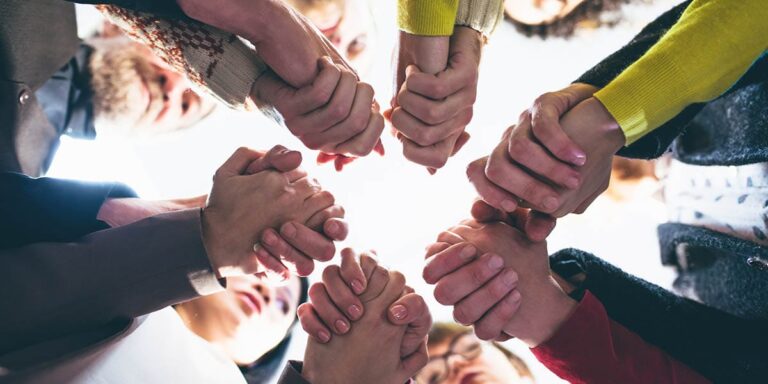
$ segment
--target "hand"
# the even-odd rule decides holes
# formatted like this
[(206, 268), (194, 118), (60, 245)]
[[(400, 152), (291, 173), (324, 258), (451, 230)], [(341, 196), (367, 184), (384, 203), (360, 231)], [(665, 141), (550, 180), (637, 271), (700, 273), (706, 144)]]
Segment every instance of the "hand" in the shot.
[(545, 240), (555, 227), (556, 222), (551, 216), (527, 209), (519, 208), (510, 213), (492, 207), (482, 200), (476, 200), (471, 209), (471, 214), (476, 221), (483, 223), (501, 221), (521, 231), (533, 242), (541, 241)]
[(355, 73), (333, 63), (330, 58), (324, 57), (318, 61), (319, 73), (310, 85), (297, 89), (285, 83), (273, 73), (268, 72), (257, 79), (252, 88), (251, 97), (263, 112), (279, 121), (283, 121), (288, 129), (309, 148), (323, 151), (317, 160), (323, 162), (328, 158), (336, 161), (338, 171), (351, 160), (336, 160), (349, 159), (353, 156), (365, 156), (374, 150), (383, 155), (384, 151), (380, 139), (384, 126), (384, 121), (375, 102), (373, 89), (370, 85), (358, 81)]
[(366, 307), (365, 312), (349, 332), (324, 344), (319, 343), (310, 337), (306, 350), (302, 375), (314, 384), (335, 383), (386, 383), (401, 384), (411, 377), (426, 364), (428, 358), (426, 348), (426, 335), (431, 323), (425, 324), (418, 338), (419, 342), (414, 352), (405, 357), (401, 355), (403, 344), (407, 338), (407, 327), (403, 325), (394, 325), (382, 319), (390, 306), (399, 298), (411, 297), (417, 300), (421, 298), (407, 291), (403, 275), (396, 272), (389, 272), (376, 265), (366, 290), (359, 298)]
[(471, 120), (477, 91), (478, 70), (482, 46), (482, 35), (471, 28), (458, 26), (451, 38), (416, 36), (401, 32), (400, 51), (396, 81), (397, 96), (392, 100), (392, 110), (387, 113), (399, 138), (403, 144), (404, 156), (415, 163), (427, 166), (430, 173), (443, 166), (468, 140), (470, 136), (463, 130)]
[[(570, 315), (577, 303), (565, 294), (550, 273), (546, 243), (531, 243), (518, 231), (504, 223), (483, 224), (469, 220), (440, 234), (437, 243), (432, 248), (431, 260), (423, 272), (436, 282), (435, 296), (441, 303), (448, 302), (455, 306), (454, 313), (463, 321), (473, 323), (478, 337), (482, 339), (505, 338), (504, 334), (517, 337), (531, 346), (535, 346), (549, 339)], [(516, 287), (518, 294), (508, 294), (493, 283), (492, 276), (497, 276), (502, 268), (513, 269), (519, 277)], [(459, 251), (468, 249), (475, 250), (474, 255), (482, 254), (493, 255), (484, 259), (465, 255), (473, 253), (466, 250), (462, 259)], [(506, 272), (510, 282), (512, 272)], [(481, 277), (472, 281), (471, 276)], [(502, 261), (492, 259), (499, 256)]]
[(268, 170), (251, 175), (244, 174), (253, 161), (263, 157), (263, 153), (244, 148), (240, 148), (219, 168), (214, 177), (214, 183), (206, 206), (201, 213), (203, 240), (213, 268), (219, 277), (223, 277), (260, 272), (258, 259), (254, 251), (254, 247), (260, 234), (269, 227), (276, 228), (290, 221), (305, 223), (316, 214), (334, 205), (333, 195), (326, 191), (322, 191), (319, 185), (309, 180), (303, 172), (297, 169), (286, 173)]
[(484, 175), (478, 175), (476, 169), (481, 160), (477, 161), (468, 168), (468, 175), (483, 199), (492, 206), (507, 211), (515, 210), (520, 200), (527, 207), (557, 217), (573, 212), (582, 213), (607, 187), (610, 175), (612, 155), (624, 144), (624, 136), (612, 117), (597, 99), (589, 98), (569, 111), (561, 120), (564, 131), (580, 146), (587, 149), (587, 159), (583, 166), (575, 167), (557, 160), (551, 160), (549, 153), (533, 140), (531, 129), (531, 115), (527, 112), (523, 113), (518, 125), (511, 127), (486, 161)]
[[(364, 311), (364, 302), (377, 295), (388, 277), (385, 270), (379, 266), (371, 255), (364, 253), (360, 255), (360, 263), (356, 261), (354, 252), (347, 248), (342, 251), (341, 267), (329, 266), (324, 270), (322, 283), (315, 284), (310, 292), (311, 303), (306, 303), (299, 310), (299, 316), (303, 329), (319, 343), (327, 343), (332, 339), (332, 333), (345, 335)], [(401, 357), (407, 357), (418, 349), (431, 325), (431, 316), (425, 302), (408, 287), (406, 287), (406, 294), (390, 306), (387, 317), (393, 325), (408, 325), (401, 349)], [(369, 288), (359, 282), (371, 280)], [(356, 285), (355, 280), (359, 281)]]
[(214, 2), (206, 0), (177, 0), (178, 4), (185, 14), (191, 18), (247, 39), (254, 45), (260, 56), (278, 77), (294, 88), (301, 88), (311, 83), (317, 74), (317, 60), (324, 56), (329, 56), (333, 62), (353, 72), (352, 68), (325, 37), (301, 14), (281, 1), (265, 0), (222, 0)]

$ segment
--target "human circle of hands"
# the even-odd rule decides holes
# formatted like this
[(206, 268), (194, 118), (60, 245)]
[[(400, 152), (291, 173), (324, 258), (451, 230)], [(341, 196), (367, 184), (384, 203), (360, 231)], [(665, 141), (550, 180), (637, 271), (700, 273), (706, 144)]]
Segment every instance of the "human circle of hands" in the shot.
[[(550, 273), (545, 239), (553, 229), (556, 217), (583, 212), (607, 186), (613, 154), (623, 145), (623, 138), (599, 123), (607, 114), (593, 95), (597, 89), (585, 84), (573, 84), (565, 89), (540, 96), (505, 133), (490, 155), (470, 162), (466, 173), (481, 198), (472, 207), (473, 218), (440, 233), (435, 243), (428, 247), (423, 275), (426, 282), (435, 285), (435, 300), (453, 307), (455, 321), (473, 326), (479, 339), (503, 341), (515, 336), (534, 346), (550, 337), (546, 322), (537, 321), (547, 304), (564, 300), (563, 291)], [(270, 20), (271, 27), (253, 32), (212, 19), (206, 22), (250, 39), (270, 69), (254, 82), (250, 96), (263, 111), (280, 119), (307, 148), (319, 150), (318, 162), (334, 162), (338, 171), (354, 159), (374, 152), (385, 154), (380, 137), (387, 119), (403, 147), (404, 157), (434, 173), (468, 142), (469, 134), (464, 130), (471, 120), (476, 96), (482, 36), (469, 28), (457, 27), (453, 37), (427, 38), (401, 33), (395, 73), (395, 94), (383, 114), (372, 87), (361, 79), (327, 40), (307, 20), (288, 8), (279, 8)], [(335, 203), (334, 197), (301, 169), (301, 153), (278, 146), (265, 153), (241, 147), (218, 170), (206, 205), (202, 211), (202, 227), (205, 246), (218, 277), (264, 272), (284, 279), (291, 272), (304, 276), (314, 271), (314, 261), (329, 261), (336, 253), (334, 242), (345, 240), (348, 231), (343, 208)], [(323, 270), (323, 279), (310, 288), (310, 301), (297, 309), (301, 325), (311, 336), (305, 361), (305, 374), (314, 383), (339, 382), (332, 371), (312, 368), (343, 363), (353, 382), (403, 382), (427, 363), (426, 336), (432, 321), (424, 299), (407, 286), (401, 273), (384, 270), (369, 252), (359, 256), (345, 248), (339, 266), (332, 265)], [(285, 47), (298, 35), (307, 43), (288, 56)], [(399, 341), (395, 343), (371, 343), (371, 337)], [(201, 11), (192, 17), (204, 21), (206, 13)]]

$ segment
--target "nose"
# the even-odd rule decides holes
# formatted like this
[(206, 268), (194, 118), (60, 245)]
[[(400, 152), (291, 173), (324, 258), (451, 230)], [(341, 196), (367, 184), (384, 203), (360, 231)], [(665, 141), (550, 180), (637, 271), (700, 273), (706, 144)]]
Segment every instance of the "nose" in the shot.
[(184, 94), (189, 88), (186, 79), (180, 74), (169, 68), (160, 67), (157, 72), (158, 76), (158, 82), (163, 92), (163, 98), (165, 103), (170, 103), (181, 104), (183, 100)]
[(254, 282), (253, 287), (263, 298), (265, 302), (265, 304), (269, 305), (271, 301), (273, 294), (272, 296), (272, 291), (267, 285), (260, 281), (255, 283)]
[(457, 377), (462, 370), (466, 367), (470, 365), (470, 362), (465, 359), (459, 355), (453, 355), (448, 358), (448, 369), (449, 377)]

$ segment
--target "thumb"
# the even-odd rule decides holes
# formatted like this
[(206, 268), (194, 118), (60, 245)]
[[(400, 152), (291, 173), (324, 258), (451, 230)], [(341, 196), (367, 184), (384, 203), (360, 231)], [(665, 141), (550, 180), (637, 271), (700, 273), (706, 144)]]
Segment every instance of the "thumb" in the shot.
[(387, 312), (388, 320), (395, 325), (408, 325), (401, 344), (401, 356), (407, 356), (415, 352), (421, 343), (427, 335), (432, 324), (432, 319), (428, 308), (423, 298), (417, 294), (413, 293), (408, 293), (393, 303)]
[(213, 179), (224, 176), (226, 177), (237, 176), (244, 174), (251, 163), (261, 158), (266, 154), (262, 151), (258, 151), (245, 147), (240, 147), (219, 167)]
[(281, 145), (277, 145), (271, 149), (262, 157), (252, 162), (248, 167), (246, 173), (249, 174), (254, 174), (266, 170), (276, 170), (282, 172), (288, 172), (296, 169), (301, 165), (302, 159), (301, 152), (290, 150)]

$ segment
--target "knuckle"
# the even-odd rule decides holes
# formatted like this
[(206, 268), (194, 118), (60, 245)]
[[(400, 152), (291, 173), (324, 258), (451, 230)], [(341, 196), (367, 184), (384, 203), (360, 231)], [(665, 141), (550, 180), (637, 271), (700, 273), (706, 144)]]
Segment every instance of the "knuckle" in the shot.
[(471, 321), (465, 312), (465, 310), (462, 305), (457, 305), (455, 306), (454, 307), (453, 314), (454, 320), (463, 325), (467, 325), (471, 323)]
[(490, 160), (493, 158), (489, 158), (485, 171), (485, 175), (487, 178), (495, 183), (497, 183), (504, 178), (504, 171), (498, 162)]
[(475, 333), (478, 338), (485, 341), (489, 341), (495, 338), (495, 336), (496, 336), (488, 326), (484, 324), (480, 324), (475, 326)]
[(439, 303), (443, 305), (453, 305), (453, 300), (450, 294), (450, 290), (444, 285), (439, 285), (434, 289), (434, 294), (435, 300)]
[(506, 287), (501, 283), (499, 282), (495, 284), (491, 284), (489, 287), (489, 294), (491, 298), (495, 301), (499, 301), (501, 299), (507, 294), (507, 290)]
[(485, 282), (486, 278), (486, 274), (485, 269), (479, 266), (475, 266), (477, 267), (471, 269), (470, 274), (470, 281), (476, 286), (482, 285)]
[(322, 274), (322, 279), (324, 283), (328, 284), (338, 276), (340, 270), (338, 266), (334, 265), (332, 265), (325, 268)]
[(519, 137), (513, 137), (509, 143), (509, 154), (513, 159), (517, 159), (525, 156), (529, 152), (529, 146), (530, 142), (527, 139)]
[(309, 291), (308, 289), (308, 294), (311, 300), (316, 304), (317, 299), (321, 297), (325, 294), (325, 287), (323, 283), (317, 282), (310, 286)]

